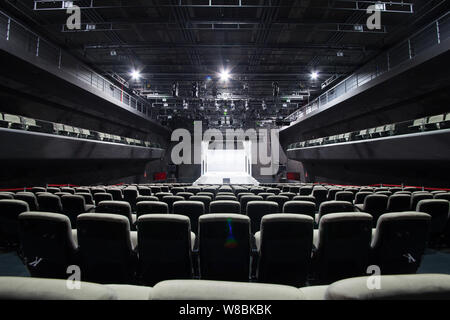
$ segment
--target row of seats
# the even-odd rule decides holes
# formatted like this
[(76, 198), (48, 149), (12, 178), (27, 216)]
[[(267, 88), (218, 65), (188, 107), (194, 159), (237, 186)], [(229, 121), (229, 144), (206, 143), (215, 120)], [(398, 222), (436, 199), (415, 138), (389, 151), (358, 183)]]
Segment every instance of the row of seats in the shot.
[(21, 116), (4, 113), (0, 113), (0, 127), (30, 131), (47, 133), (66, 136), (103, 141), (108, 142), (122, 143), (124, 144), (140, 146), (156, 148), (160, 148), (160, 144), (147, 141), (129, 138), (111, 134), (80, 128), (59, 123), (52, 123)]
[(380, 276), (379, 280), (380, 286), (370, 287), (366, 285), (372, 281), (369, 277), (358, 277), (341, 280), (326, 286), (318, 286), (297, 288), (292, 286), (268, 284), (199, 280), (171, 280), (159, 282), (154, 287), (133, 286), (116, 284), (106, 285), (86, 282), (82, 282), (78, 290), (68, 289), (66, 280), (29, 278), (25, 277), (0, 277), (0, 299), (5, 300), (261, 300), (402, 300), (450, 300), (450, 275), (440, 274), (418, 274), (412, 275)]
[(442, 114), (425, 117), (402, 123), (392, 124), (387, 124), (371, 128), (324, 137), (293, 143), (288, 146), (288, 150), (292, 149), (338, 143), (359, 140), (376, 138), (395, 135), (411, 133), (434, 130), (446, 129), (450, 127), (450, 113)]
[[(420, 264), (429, 237), (431, 218), (428, 214), (417, 212), (387, 213), (381, 216), (375, 229), (372, 229), (372, 216), (365, 213), (335, 213), (324, 216), (320, 221), (318, 230), (313, 229), (313, 217), (299, 214), (267, 214), (262, 217), (259, 230), (252, 236), (250, 217), (238, 214), (207, 214), (199, 217), (197, 235), (191, 231), (190, 217), (174, 214), (148, 214), (138, 217), (136, 223), (137, 231), (130, 231), (130, 220), (123, 216), (106, 213), (88, 213), (77, 216), (77, 229), (73, 231), (69, 218), (61, 214), (37, 212), (24, 212), (19, 215), (17, 221), (21, 248), (28, 268), (32, 276), (57, 278), (66, 276), (66, 267), (72, 264), (81, 265), (83, 280), (104, 283), (138, 283), (150, 285), (158, 281), (169, 279), (190, 279), (196, 274), (202, 279), (242, 281), (249, 281), (253, 274), (259, 282), (287, 284), (298, 286), (304, 285), (309, 277), (319, 283), (328, 283), (342, 278), (364, 275), (369, 265), (374, 264), (380, 266), (382, 274), (415, 273)], [(14, 227), (11, 219), (8, 226), (11, 233)]]

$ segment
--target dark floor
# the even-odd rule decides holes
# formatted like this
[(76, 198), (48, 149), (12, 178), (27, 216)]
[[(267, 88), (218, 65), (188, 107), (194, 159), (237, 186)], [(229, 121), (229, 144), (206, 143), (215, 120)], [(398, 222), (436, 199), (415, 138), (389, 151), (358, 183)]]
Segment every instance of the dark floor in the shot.
[[(437, 273), (450, 274), (450, 249), (439, 250), (427, 249), (427, 250), (423, 258), (422, 263), (417, 273)], [(0, 251), (0, 276), (29, 276), (29, 272), (19, 257), (16, 252), (5, 252)]]

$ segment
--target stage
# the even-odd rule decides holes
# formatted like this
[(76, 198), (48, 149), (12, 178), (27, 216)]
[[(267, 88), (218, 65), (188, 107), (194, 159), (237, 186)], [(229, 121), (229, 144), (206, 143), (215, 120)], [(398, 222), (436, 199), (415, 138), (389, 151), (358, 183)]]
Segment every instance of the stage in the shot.
[[(203, 175), (193, 183), (193, 185), (212, 184), (237, 184), (256, 185), (254, 186), (260, 185), (258, 181), (250, 175), (244, 172), (208, 172)], [(228, 179), (230, 180), (223, 180)]]

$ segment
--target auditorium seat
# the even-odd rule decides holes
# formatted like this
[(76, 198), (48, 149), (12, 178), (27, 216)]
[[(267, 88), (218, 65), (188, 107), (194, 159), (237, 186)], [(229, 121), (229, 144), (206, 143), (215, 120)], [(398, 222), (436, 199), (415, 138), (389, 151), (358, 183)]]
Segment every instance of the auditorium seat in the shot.
[(442, 236), (444, 232), (446, 225), (449, 219), (450, 207), (450, 202), (446, 200), (442, 199), (427, 199), (419, 201), (416, 207), (416, 211), (425, 213), (430, 215), (431, 219), (430, 232), (431, 240), (438, 240), (435, 238)]
[(396, 194), (391, 195), (388, 200), (387, 208), (386, 212), (395, 212), (408, 211), (410, 210), (411, 196), (406, 194), (400, 194), (396, 193)]
[(161, 200), (162, 202), (163, 197), (168, 196), (173, 196), (173, 194), (169, 192), (161, 192), (154, 195), (157, 196), (160, 202)]
[(173, 213), (175, 214), (187, 216), (190, 220), (190, 227), (192, 231), (196, 234), (198, 234), (198, 223), (199, 217), (205, 213), (205, 208), (203, 202), (197, 201), (179, 201), (173, 204)]
[(226, 200), (237, 201), (237, 197), (233, 195), (229, 194), (222, 194), (218, 193), (215, 198), (216, 201), (221, 200)]
[(45, 193), (37, 195), (37, 199), (39, 206), (39, 211), (58, 213), (63, 213), (62, 208), (61, 199), (56, 195), (49, 193)]
[(184, 197), (180, 196), (172, 195), (174, 196), (165, 196), (162, 198), (162, 202), (164, 202), (168, 204), (168, 207), (169, 213), (173, 213), (173, 204), (178, 201), (184, 201), (185, 199)]
[(183, 187), (174, 187), (171, 189), (171, 193), (174, 195), (178, 195), (176, 194), (180, 192), (185, 192), (185, 188)]
[(237, 201), (241, 202), (241, 200), (243, 196), (256, 196), (252, 193), (248, 192), (241, 192), (237, 194), (237, 199), (238, 199)]
[(159, 201), (141, 201), (136, 204), (136, 215), (138, 219), (140, 215), (152, 214), (165, 214), (169, 213), (169, 208), (167, 203)]
[(315, 186), (312, 191), (311, 195), (315, 197), (316, 207), (319, 207), (321, 203), (327, 200), (326, 198), (327, 198), (328, 191), (326, 188), (318, 186)]
[(296, 201), (302, 201), (313, 202), (315, 204), (316, 202), (315, 197), (314, 197), (310, 195), (298, 195), (300, 196), (296, 196), (291, 200)]
[(61, 189), (56, 187), (47, 187), (46, 192), (54, 194), (58, 192), (61, 192)]
[(65, 192), (57, 192), (53, 194), (61, 198), (63, 197), (61, 196), (68, 195), (72, 195), (71, 193)]
[(277, 195), (281, 192), (280, 189), (276, 188), (267, 188), (266, 191), (268, 193), (272, 193), (276, 195)]
[(95, 187), (91, 187), (91, 189), (90, 187), (92, 195), (94, 195), (96, 193), (102, 193), (106, 192), (106, 189), (101, 187), (97, 187), (99, 186)]
[(157, 193), (162, 192), (161, 187), (155, 186), (150, 186), (151, 192), (152, 194), (156, 194)]
[(136, 204), (143, 201), (159, 201), (158, 197), (154, 196), (149, 196), (139, 195), (136, 199)]
[(180, 196), (184, 198), (184, 200), (188, 200), (189, 198), (190, 197), (194, 195), (194, 193), (188, 192), (179, 192), (178, 191), (177, 196)]
[[(324, 297), (327, 300), (435, 300), (448, 300), (450, 295), (450, 275), (444, 274), (418, 274), (414, 275), (382, 275), (377, 281), (381, 287), (375, 287), (376, 284), (371, 277), (357, 277), (338, 281), (330, 285), (326, 290)], [(370, 282), (374, 287), (367, 286)]]
[(296, 197), (296, 194), (291, 192), (281, 192), (280, 194), (279, 192), (279, 196), (284, 196), (288, 197), (289, 200), (292, 200), (295, 195)]
[(76, 187), (75, 189), (75, 193), (91, 193), (91, 190), (89, 188), (81, 187)]
[(212, 201), (210, 204), (210, 213), (233, 213), (237, 214), (241, 213), (241, 207), (240, 203), (236, 201), (226, 200), (220, 200), (218, 201)]
[(94, 205), (94, 202), (92, 194), (89, 192), (82, 192), (78, 193), (79, 192), (75, 193), (75, 195), (79, 195), (84, 197), (85, 201), (86, 204), (89, 205)]
[(354, 203), (353, 202), (355, 198), (355, 194), (354, 194), (350, 191), (339, 191), (335, 194), (335, 198), (330, 200), (345, 201), (352, 203)]
[(145, 186), (138, 186), (138, 191), (139, 195), (147, 196), (151, 196), (152, 194), (152, 193), (150, 188)]
[(284, 205), (287, 201), (290, 201), (289, 197), (280, 195), (275, 195), (277, 196), (270, 196), (266, 198), (266, 201), (270, 201), (278, 203), (279, 210), (282, 211), (282, 209)]
[(38, 192), (46, 192), (46, 188), (42, 187), (32, 187), (31, 189), (31, 193), (32, 191), (35, 195)]
[(319, 283), (330, 283), (340, 279), (358, 276), (365, 274), (368, 261), (372, 229), (372, 215), (365, 213), (359, 213), (352, 212), (348, 213), (339, 213), (326, 215), (320, 219), (319, 227), (317, 235), (314, 240), (314, 245), (316, 249), (313, 256), (313, 265), (315, 276)]
[(75, 194), (75, 189), (70, 187), (62, 187), (61, 190), (61, 192), (67, 192), (65, 193)]
[(282, 212), (285, 213), (299, 214), (311, 216), (313, 219), (315, 216), (316, 207), (314, 202), (307, 201), (303, 201), (293, 200), (285, 202), (283, 208)]
[(14, 195), (14, 199), (20, 200), (24, 201), (28, 203), (29, 209), (31, 211), (37, 211), (38, 209), (38, 205), (36, 196), (31, 192), (19, 192)]
[(433, 195), (434, 199), (443, 199), (449, 201), (450, 201), (450, 193), (448, 192), (446, 193), (440, 193)]
[(426, 247), (429, 234), (431, 216), (426, 213), (406, 211), (404, 212), (388, 213), (381, 215), (377, 223), (375, 234), (372, 238), (371, 249), (371, 259), (370, 263), (376, 265), (380, 268), (382, 274), (396, 274), (415, 273), (419, 267)]
[(42, 212), (29, 211), (20, 214), (18, 219), (21, 248), (25, 260), (25, 264), (32, 277), (51, 278), (55, 278), (66, 279), (68, 276), (67, 272), (67, 267), (79, 263), (76, 259), (77, 247), (72, 234), (72, 227), (69, 218), (63, 214)]
[(207, 214), (199, 217), (199, 246), (200, 268), (200, 278), (211, 280), (244, 281), (249, 281), (250, 271), (250, 221), (249, 217), (238, 214)]
[(260, 196), (264, 199), (262, 200), (266, 200), (268, 196), (272, 196), (276, 195), (274, 193), (264, 192), (263, 193), (259, 193), (258, 196)]
[(115, 214), (108, 214), (87, 213), (78, 216), (77, 225), (77, 232), (80, 256), (81, 276), (83, 281), (113, 284), (119, 284), (123, 283), (132, 284), (135, 278), (137, 263), (137, 255), (132, 245), (130, 233), (130, 225), (129, 221), (126, 217)]
[(261, 230), (258, 235), (259, 243), (258, 247), (259, 255), (257, 274), (258, 282), (282, 284), (299, 287), (305, 284), (310, 267), (313, 235), (313, 218), (309, 216), (297, 214), (270, 214), (264, 216), (261, 221)]
[[(192, 278), (193, 274), (191, 251), (193, 240), (191, 234), (190, 222), (189, 217), (175, 214), (154, 214), (140, 216), (137, 221), (138, 233), (138, 250), (139, 258), (138, 275), (139, 283), (150, 287), (163, 280), (174, 279), (188, 279)], [(174, 209), (178, 208), (175, 205)]]
[(338, 201), (334, 200), (336, 201), (328, 201), (322, 202), (319, 208), (318, 213), (315, 217), (315, 221), (318, 225), (319, 223), (321, 218), (326, 215), (329, 214), (337, 213), (342, 212), (351, 212), (355, 211), (354, 205), (350, 202), (346, 201)]
[[(240, 197), (240, 201), (239, 201), (241, 209), (241, 214), (247, 214), (247, 203), (251, 201), (263, 201), (264, 199), (262, 196), (250, 194), (251, 195), (243, 195)], [(264, 200), (269, 201), (267, 198)]]
[(139, 195), (139, 193), (137, 189), (136, 188), (126, 187), (128, 188), (123, 189), (123, 201), (125, 201), (129, 203), (133, 211), (135, 211), (136, 205), (136, 199)]
[(130, 228), (134, 230), (134, 224), (136, 220), (136, 215), (132, 214), (131, 206), (128, 202), (124, 201), (116, 201), (101, 201), (95, 209), (95, 213), (110, 214), (114, 214), (123, 216), (128, 219)]
[(111, 201), (113, 200), (113, 196), (109, 193), (105, 193), (107, 192), (103, 193), (95, 193), (93, 197), (94, 197), (95, 203), (97, 205), (102, 201)]
[(215, 193), (210, 192), (206, 192), (203, 191), (199, 192), (195, 195), (198, 196), (206, 196), (210, 197), (211, 200), (214, 200), (215, 196)]
[(365, 197), (364, 204), (355, 204), (355, 206), (359, 211), (371, 214), (373, 218), (373, 226), (375, 227), (379, 216), (384, 213), (386, 213), (387, 208), (387, 204), (389, 197), (385, 195), (376, 194), (372, 194)]
[(303, 293), (295, 287), (283, 285), (256, 283), (248, 283), (225, 281), (199, 280), (167, 280), (154, 285), (152, 294), (154, 300), (182, 300), (186, 301), (191, 300), (251, 300), (255, 301), (274, 300), (302, 300), (306, 299)]
[(419, 202), (419, 201), (427, 199), (433, 199), (433, 195), (431, 193), (425, 192), (416, 192), (418, 193), (413, 193), (411, 196), (411, 200), (410, 209), (413, 211), (415, 211)]
[(25, 201), (19, 200), (2, 199), (0, 202), (0, 246), (9, 247), (13, 247), (17, 245), (19, 240), (18, 227), (18, 216), (24, 212), (29, 211), (29, 206)]
[(310, 195), (311, 195), (313, 188), (312, 186), (304, 186), (300, 188), (299, 194), (300, 196), (305, 195), (305, 196)]
[(118, 201), (123, 201), (123, 197), (122, 190), (118, 188), (106, 188), (105, 192), (111, 194), (113, 198), (113, 200)]
[(14, 194), (12, 194), (5, 192), (0, 192), (0, 199), (14, 199)]
[(369, 195), (373, 194), (373, 192), (371, 191), (359, 191), (361, 192), (357, 192), (355, 196), (354, 202), (355, 206), (357, 204), (363, 204), (366, 197)]
[(77, 215), (84, 213), (93, 212), (95, 207), (92, 205), (88, 205), (86, 204), (83, 196), (77, 195), (64, 195), (61, 199), (62, 206), (64, 214), (68, 216), (71, 222), (72, 228), (76, 228)]
[(198, 187), (190, 186), (186, 188), (186, 192), (189, 192), (194, 194), (195, 195), (200, 192), (201, 192), (201, 187)]
[(337, 192), (342, 191), (344, 191), (340, 188), (330, 188), (329, 190), (328, 188), (327, 199), (329, 201), (334, 200), (338, 200), (334, 198), (336, 197), (335, 196)]
[(273, 214), (281, 212), (279, 208), (278, 203), (270, 201), (248, 201), (247, 206), (246, 215), (250, 218), (251, 226), (251, 233), (254, 234), (260, 230), (261, 221), (262, 217), (268, 214)]

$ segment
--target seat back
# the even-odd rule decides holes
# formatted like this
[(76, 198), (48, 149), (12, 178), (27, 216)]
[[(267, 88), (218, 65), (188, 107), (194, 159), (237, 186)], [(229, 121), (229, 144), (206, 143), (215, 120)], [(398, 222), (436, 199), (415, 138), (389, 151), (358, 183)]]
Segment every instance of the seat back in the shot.
[(287, 201), (291, 201), (289, 199), (289, 197), (281, 195), (277, 195), (275, 196), (270, 196), (266, 198), (266, 201), (269, 201), (278, 203), (279, 210), (282, 211), (282, 209), (284, 205)]
[(450, 193), (446, 192), (448, 193), (439, 193), (434, 195), (434, 199), (441, 199), (445, 200), (450, 201)]
[[(276, 188), (270, 188), (266, 189), (266, 192), (269, 193), (274, 193), (272, 194), (277, 195), (281, 192), (280, 189)], [(299, 193), (298, 191), (297, 193)]]
[[(264, 200), (262, 196), (256, 195), (242, 195), (239, 201), (241, 209), (240, 213), (243, 214), (247, 214), (247, 203), (251, 201), (262, 201)], [(267, 201), (267, 198), (266, 199)]]
[(355, 194), (353, 192), (349, 191), (340, 191), (335, 194), (335, 199), (333, 200), (342, 201), (346, 201), (352, 203), (355, 198)]
[(37, 199), (39, 206), (40, 211), (58, 213), (62, 213), (62, 208), (61, 199), (56, 195), (48, 193), (38, 194)]
[(129, 203), (133, 211), (136, 207), (136, 199), (139, 195), (139, 193), (137, 189), (135, 188), (130, 188), (126, 187), (128, 188), (123, 189), (123, 201), (125, 201)]
[(377, 223), (377, 228), (372, 240), (372, 250), (373, 260), (380, 268), (382, 274), (400, 274), (415, 273), (420, 265), (426, 247), (430, 229), (431, 216), (426, 213), (406, 211), (407, 212), (388, 213), (381, 215)]
[(118, 201), (122, 201), (123, 199), (123, 197), (122, 190), (118, 188), (107, 188), (106, 191), (106, 193), (112, 194), (113, 200)]
[(19, 241), (18, 222), (18, 215), (24, 212), (29, 211), (29, 206), (25, 201), (19, 200), (2, 199), (0, 202), (0, 246), (4, 246), (8, 247), (17, 245)]
[(198, 220), (201, 215), (205, 214), (205, 210), (203, 202), (197, 201), (179, 201), (174, 204), (173, 209), (173, 213), (186, 216), (190, 219), (190, 227), (192, 231), (196, 234), (198, 234)]
[(27, 202), (30, 211), (36, 211), (38, 208), (38, 204), (37, 199), (34, 193), (30, 192), (19, 192), (14, 195), (14, 197), (15, 199), (20, 200)]
[(178, 191), (177, 196), (181, 196), (182, 197), (186, 200), (188, 200), (190, 196), (193, 196), (194, 194), (195, 193), (187, 192), (179, 192)]
[(64, 214), (29, 211), (20, 214), (18, 218), (19, 224), (19, 231), (21, 247), (25, 260), (26, 266), (32, 277), (51, 278), (57, 278), (66, 279), (68, 275), (66, 271), (69, 265), (76, 264), (75, 257), (77, 247), (73, 239), (72, 234), (70, 219)]
[(67, 215), (69, 218), (73, 227), (77, 226), (76, 225), (76, 220), (78, 215), (86, 212), (86, 208), (85, 201), (84, 197), (80, 195), (65, 195), (61, 197), (61, 201), (63, 208), (63, 213)]
[(427, 199), (423, 200), (420, 200), (417, 205), (416, 210), (418, 212), (428, 213), (431, 217), (431, 224), (430, 231), (433, 236), (441, 234), (444, 232), (447, 222), (448, 224), (450, 209), (450, 205), (449, 201), (442, 199)]
[(171, 192), (173, 195), (177, 195), (179, 192), (183, 192), (186, 190), (182, 187), (172, 187)]
[(318, 207), (319, 207), (321, 203), (327, 200), (328, 189), (321, 187), (314, 187), (312, 191), (311, 195), (315, 197), (316, 205)]
[(112, 201), (113, 199), (113, 198), (112, 194), (108, 193), (104, 192), (106, 193), (98, 193), (94, 194), (94, 196), (95, 204), (97, 205), (102, 201)]
[(313, 218), (309, 216), (297, 214), (270, 214), (263, 217), (261, 221), (261, 241), (257, 273), (258, 282), (283, 284), (300, 287), (305, 284), (310, 267), (313, 233)]
[(186, 192), (189, 192), (194, 194), (195, 195), (200, 192), (201, 192), (201, 188), (199, 187), (189, 186), (191, 187), (187, 187), (186, 190)]
[(161, 200), (162, 202), (163, 197), (168, 196), (173, 196), (173, 194), (169, 192), (160, 192), (154, 195), (157, 196), (160, 202)]
[(408, 211), (410, 210), (411, 196), (406, 194), (394, 194), (390, 196), (389, 197), (387, 207), (387, 212), (395, 212)]
[(284, 196), (288, 197), (289, 200), (292, 200), (297, 194), (290, 192), (282, 192), (278, 194), (280, 195), (278, 196)]
[(147, 196), (151, 196), (152, 194), (151, 189), (148, 187), (142, 186), (138, 186), (138, 191), (139, 195)]
[(261, 220), (265, 215), (278, 213), (282, 210), (279, 209), (278, 203), (270, 201), (251, 201), (247, 203), (247, 215), (250, 219), (251, 223), (251, 233), (253, 234), (260, 231)]
[(373, 192), (369, 191), (359, 191), (361, 192), (357, 192), (355, 196), (354, 204), (363, 204), (365, 200), (365, 198), (369, 195), (373, 194)]
[(366, 197), (364, 201), (363, 212), (371, 214), (373, 218), (373, 226), (375, 227), (379, 216), (387, 211), (387, 203), (389, 198), (387, 195), (375, 194), (371, 194)]
[(67, 192), (65, 193), (75, 194), (75, 189), (70, 187), (62, 187), (61, 190), (61, 192)]
[(234, 213), (239, 214), (241, 211), (241, 206), (239, 202), (230, 200), (221, 200), (217, 201), (212, 201), (210, 204), (210, 213)]
[(191, 251), (190, 221), (188, 217), (174, 214), (153, 214), (140, 216), (137, 221), (138, 234), (139, 272), (139, 282), (144, 285), (148, 286), (152, 286), (161, 281), (171, 279), (190, 279), (193, 275)]
[(411, 196), (411, 202), (410, 209), (414, 211), (417, 207), (417, 205), (419, 202), (419, 201), (427, 199), (433, 199), (433, 195), (431, 193), (425, 192), (419, 192), (417, 193), (413, 193)]
[(240, 281), (248, 281), (250, 273), (250, 221), (249, 217), (238, 214), (208, 214), (199, 217), (199, 239), (200, 261), (200, 275), (201, 279)]
[(85, 201), (86, 204), (89, 205), (93, 205), (94, 203), (93, 197), (91, 193), (90, 192), (88, 193), (83, 193), (85, 192), (77, 193), (79, 192), (75, 193), (75, 195), (79, 195), (84, 197)]
[(159, 201), (158, 197), (154, 196), (145, 196), (141, 195), (136, 198), (136, 203), (138, 203), (144, 201)]
[(131, 206), (128, 202), (124, 201), (113, 201), (110, 200), (106, 201), (101, 201), (97, 206), (95, 210), (96, 213), (109, 214), (114, 214), (123, 216), (127, 218), (131, 227), (132, 223), (133, 225), (133, 221), (131, 213)]
[(301, 214), (311, 216), (313, 219), (315, 214), (316, 208), (315, 202), (305, 201), (291, 200), (293, 201), (288, 201), (284, 203), (283, 209), (282, 212), (285, 213)]
[(370, 277), (360, 277), (342, 280), (334, 283), (327, 288), (325, 295), (325, 300), (448, 300), (450, 293), (450, 275), (444, 274), (415, 274), (413, 275), (382, 275), (379, 279), (381, 286), (378, 290), (374, 290), (366, 285), (370, 282)]
[(131, 283), (135, 276), (137, 257), (132, 248), (130, 236), (130, 226), (129, 221), (126, 217), (115, 214), (102, 213), (104, 214), (89, 213), (79, 215), (77, 222), (77, 232), (81, 264), (81, 276), (83, 281), (102, 283)]
[(179, 196), (173, 195), (175, 196), (164, 196), (161, 201), (167, 203), (168, 207), (169, 213), (173, 213), (173, 204), (178, 201), (182, 201), (186, 200), (183, 198), (185, 197)]
[(233, 195), (228, 194), (224, 195), (226, 194), (217, 194), (215, 198), (216, 201), (222, 200), (226, 200), (237, 201), (237, 197)]
[(371, 214), (350, 212), (351, 213), (339, 213), (326, 215), (321, 218), (319, 225), (319, 238), (317, 248), (315, 263), (318, 278), (321, 283), (330, 283), (340, 279), (364, 275), (368, 264), (372, 227), (372, 218)]
[(188, 199), (191, 201), (199, 201), (203, 203), (204, 205), (205, 213), (209, 213), (210, 212), (209, 205), (210, 207), (210, 202), (212, 201), (210, 197), (205, 195), (194, 195), (196, 196), (192, 196)]
[(159, 201), (141, 201), (137, 203), (136, 213), (137, 217), (148, 214), (165, 214), (169, 213), (169, 208), (167, 203)]
[(354, 211), (354, 207), (352, 203), (347, 201), (326, 201), (321, 203), (318, 214), (319, 214), (319, 221), (325, 215), (333, 213), (346, 212), (350, 212)]

